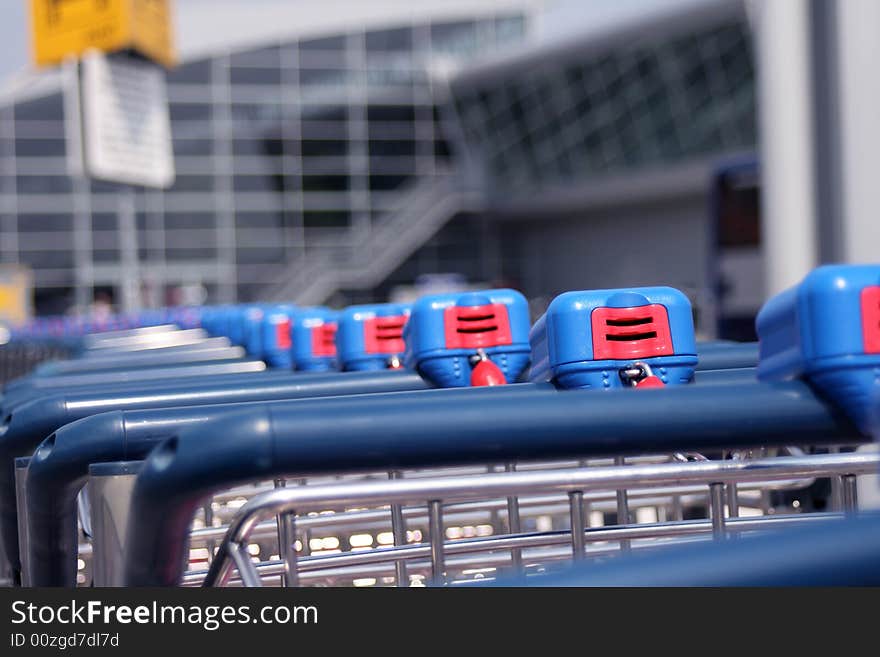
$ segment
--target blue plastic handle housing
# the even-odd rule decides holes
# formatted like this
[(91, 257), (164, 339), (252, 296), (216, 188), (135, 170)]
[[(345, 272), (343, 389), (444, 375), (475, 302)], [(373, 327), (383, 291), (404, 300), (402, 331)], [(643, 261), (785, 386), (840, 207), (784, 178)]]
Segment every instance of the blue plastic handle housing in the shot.
[(759, 338), (760, 358), (757, 373), (760, 380), (777, 380), (803, 378), (819, 392), (849, 414), (863, 431), (870, 432), (875, 421), (874, 411), (880, 390), (880, 265), (827, 265), (816, 269), (806, 276), (802, 282), (770, 299), (759, 312), (756, 323)]
[(341, 369), (348, 371), (385, 369), (389, 367), (389, 360), (396, 356), (402, 358), (404, 351), (403, 331), (410, 314), (410, 306), (406, 304), (384, 303), (352, 306), (340, 311), (336, 336), (337, 352)]
[(664, 384), (679, 384), (691, 381), (697, 364), (697, 354), (691, 305), (687, 297), (680, 291), (669, 287), (646, 287), (642, 288), (585, 291), (564, 293), (553, 300), (544, 315), (537, 320), (530, 334), (533, 362), (530, 374), (531, 381), (552, 381), (564, 388), (591, 388), (606, 389), (626, 386), (618, 373), (638, 362), (647, 363)]
[(421, 298), (414, 304), (404, 332), (406, 347), (404, 363), (408, 368), (417, 370), (437, 387), (463, 387), (471, 385), (472, 357), (481, 350), (500, 369), (507, 383), (516, 382), (529, 364), (530, 352), (528, 337), (530, 322), (526, 299), (517, 290), (497, 289), (476, 292), (430, 295)]

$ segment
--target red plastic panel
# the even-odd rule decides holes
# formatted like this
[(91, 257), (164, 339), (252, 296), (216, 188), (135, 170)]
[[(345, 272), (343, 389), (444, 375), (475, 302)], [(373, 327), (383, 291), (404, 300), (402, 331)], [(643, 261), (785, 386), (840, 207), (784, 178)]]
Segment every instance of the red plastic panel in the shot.
[(291, 323), (289, 319), (285, 319), (275, 325), (277, 347), (282, 350), (288, 350), (292, 347), (291, 328)]
[(402, 335), (407, 318), (406, 315), (375, 317), (363, 321), (365, 352), (373, 354), (399, 354), (404, 352), (405, 344)]
[(312, 328), (312, 354), (317, 357), (322, 356), (331, 357), (336, 355), (336, 351), (335, 336), (337, 328), (337, 324), (333, 322), (324, 324)]
[(874, 354), (880, 353), (880, 286), (871, 286), (863, 289), (860, 296), (861, 305), (863, 340), (865, 353)]
[(612, 308), (604, 307), (594, 309), (591, 315), (593, 354), (594, 360), (621, 360), (639, 358), (646, 358), (674, 354), (667, 310), (661, 303), (627, 308)]
[(484, 348), (512, 344), (512, 339), (509, 318), (506, 306), (502, 304), (488, 304), (481, 306), (454, 306), (446, 308), (444, 314), (445, 340), (447, 349), (471, 349)]

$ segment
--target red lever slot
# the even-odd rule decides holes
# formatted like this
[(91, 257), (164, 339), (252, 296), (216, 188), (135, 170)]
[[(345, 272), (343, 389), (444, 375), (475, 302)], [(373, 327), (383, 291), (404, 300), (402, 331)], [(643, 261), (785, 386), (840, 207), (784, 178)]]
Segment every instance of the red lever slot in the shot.
[(292, 347), (291, 330), (291, 323), (289, 319), (285, 319), (275, 325), (276, 339), (277, 347), (282, 350), (288, 350)]
[(505, 305), (496, 303), (479, 306), (454, 306), (446, 308), (444, 312), (444, 321), (446, 349), (473, 349), (491, 347), (512, 344), (509, 316)]
[(396, 316), (374, 317), (363, 321), (365, 352), (373, 354), (399, 354), (404, 352), (405, 348), (403, 337), (403, 330), (407, 320), (406, 314)]
[(650, 357), (674, 354), (667, 310), (662, 304), (649, 305), (625, 308), (615, 308), (603, 307), (594, 309), (591, 315), (591, 323), (593, 347), (593, 359), (598, 360), (621, 360)]
[(864, 347), (865, 353), (872, 354), (880, 353), (880, 286), (871, 286), (863, 289), (860, 296), (862, 320), (862, 328)]
[(337, 324), (333, 322), (323, 324), (312, 329), (312, 351), (314, 356), (323, 357), (332, 357), (336, 355), (336, 351), (335, 336), (337, 328)]

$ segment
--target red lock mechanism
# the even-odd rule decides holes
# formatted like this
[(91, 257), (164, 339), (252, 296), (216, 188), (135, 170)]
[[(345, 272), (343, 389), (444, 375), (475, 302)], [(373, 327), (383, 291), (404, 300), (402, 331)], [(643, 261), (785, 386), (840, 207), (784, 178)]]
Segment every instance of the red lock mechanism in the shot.
[(647, 389), (664, 387), (665, 383), (657, 376), (653, 372), (651, 367), (647, 363), (641, 362), (635, 362), (632, 366), (620, 371), (621, 379), (632, 387)]
[(473, 367), (470, 380), (471, 386), (489, 386), (506, 385), (506, 380), (504, 374), (500, 368), (490, 360), (484, 350), (479, 349), (476, 354), (471, 360)]

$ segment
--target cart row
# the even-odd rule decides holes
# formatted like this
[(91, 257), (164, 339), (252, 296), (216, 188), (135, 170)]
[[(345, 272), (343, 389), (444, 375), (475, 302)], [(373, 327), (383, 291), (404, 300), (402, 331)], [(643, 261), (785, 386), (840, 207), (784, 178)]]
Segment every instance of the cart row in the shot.
[[(668, 550), (696, 550), (706, 559), (806, 531), (846, 536), (857, 523), (866, 555), (878, 520), (860, 508), (858, 490), (876, 477), (880, 456), (865, 448), (876, 428), (880, 355), (880, 266), (826, 266), (766, 304), (757, 320), (759, 344), (697, 343), (687, 296), (669, 287), (571, 292), (558, 296), (532, 325), (524, 296), (510, 289), (427, 296), (410, 305), (378, 304), (335, 311), (284, 306), (208, 307), (152, 316), (136, 327), (101, 331), (21, 329), (18, 343), (63, 340), (75, 357), (43, 364), (4, 388), (0, 434), (0, 528), (9, 582), (37, 586), (113, 585), (418, 584), (541, 583), (612, 581), (607, 573), (643, 573), (629, 562), (663, 564)], [(787, 567), (802, 565), (792, 552)]]

